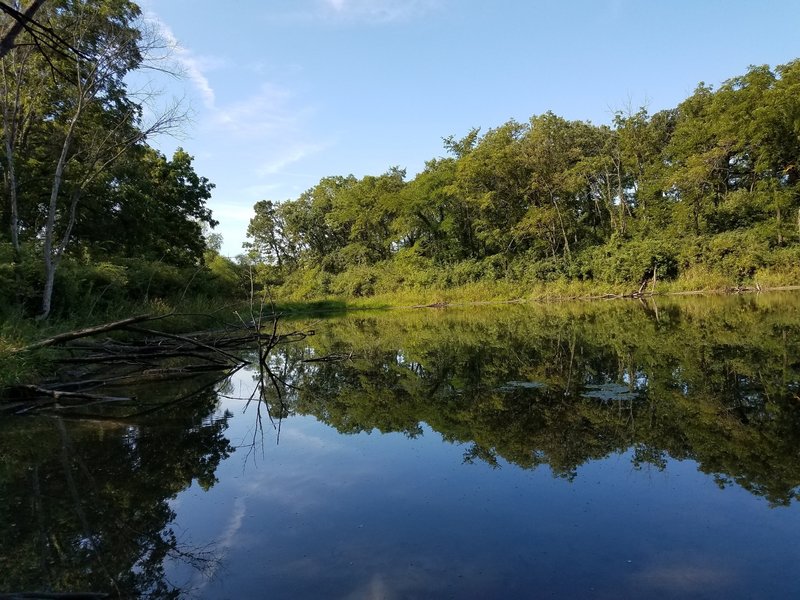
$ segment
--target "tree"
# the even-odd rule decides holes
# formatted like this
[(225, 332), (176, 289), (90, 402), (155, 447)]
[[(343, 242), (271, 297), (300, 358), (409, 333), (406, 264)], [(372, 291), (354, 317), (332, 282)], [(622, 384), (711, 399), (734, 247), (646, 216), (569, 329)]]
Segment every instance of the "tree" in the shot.
[(140, 144), (131, 148), (100, 177), (84, 190), (82, 201), (82, 211), (76, 220), (73, 231), (76, 242), (85, 252), (106, 257), (119, 256), (133, 256), (178, 266), (190, 266), (202, 262), (206, 243), (203, 233), (203, 227), (213, 227), (217, 224), (206, 204), (215, 185), (197, 174), (192, 165), (193, 158), (183, 149), (177, 149), (171, 160), (152, 148)]
[(326, 219), (332, 228), (347, 233), (346, 244), (339, 250), (346, 265), (361, 264), (371, 264), (390, 257), (393, 243), (391, 225), (397, 209), (397, 199), (404, 185), (405, 170), (394, 167), (379, 176), (366, 176), (343, 189), (334, 196), (331, 209)]
[[(59, 48), (36, 46), (41, 52), (33, 53), (22, 42), (37, 43), (28, 39), (36, 34), (27, 31), (20, 35), (21, 44), (3, 58), (3, 121), (5, 142), (6, 188), (9, 196), (11, 239), (18, 253), (22, 228), (33, 225), (20, 220), (18, 168), (20, 161), (29, 162), (40, 173), (48, 173), (49, 185), (41, 223), (31, 232), (41, 242), (44, 278), (41, 318), (50, 314), (55, 273), (71, 241), (85, 194), (123, 154), (153, 134), (173, 127), (180, 118), (175, 107), (168, 109), (146, 125), (143, 120), (143, 98), (133, 96), (126, 87), (125, 76), (146, 64), (147, 58), (158, 42), (143, 33), (139, 23), (140, 8), (128, 0), (61, 0), (43, 6), (38, 13), (42, 20), (47, 19), (51, 32), (71, 50), (68, 54)], [(32, 138), (37, 142), (35, 148), (27, 141)]]
[(294, 261), (296, 250), (292, 242), (285, 233), (286, 225), (279, 210), (280, 206), (269, 200), (261, 200), (254, 205), (255, 216), (251, 218), (247, 230), (247, 237), (253, 240), (245, 244), (245, 248), (251, 250), (266, 264), (275, 265), (279, 268), (288, 261)]

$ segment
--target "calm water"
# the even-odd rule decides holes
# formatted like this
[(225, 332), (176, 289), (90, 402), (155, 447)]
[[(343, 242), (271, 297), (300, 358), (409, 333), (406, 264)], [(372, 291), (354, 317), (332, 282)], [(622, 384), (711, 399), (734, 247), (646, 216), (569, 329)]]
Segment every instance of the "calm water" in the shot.
[(283, 322), (284, 329), (314, 329), (317, 335), (283, 347), (271, 357), (271, 370), (285, 385), (260, 387), (258, 373), (241, 371), (211, 391), (171, 404), (205, 382), (143, 386), (136, 393), (155, 409), (146, 417), (130, 418), (124, 413), (4, 419), (0, 425), (0, 590), (107, 591), (125, 596), (221, 598), (642, 598), (796, 598), (800, 554), (800, 294), (773, 295), (652, 301), (360, 313), (310, 322)]

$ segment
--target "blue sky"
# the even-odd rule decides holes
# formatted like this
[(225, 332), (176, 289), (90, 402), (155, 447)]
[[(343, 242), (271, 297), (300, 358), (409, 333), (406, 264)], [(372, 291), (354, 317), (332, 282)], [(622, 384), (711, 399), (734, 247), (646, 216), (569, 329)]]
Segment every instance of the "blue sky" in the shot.
[(210, 204), (224, 239), (223, 253), (239, 255), (255, 201), (293, 199), (327, 175), (378, 174), (397, 164), (413, 176), (428, 159), (443, 155), (442, 137), (464, 135), (471, 127), (493, 128), (512, 118), (522, 121), (549, 110), (566, 118), (608, 123), (615, 110), (647, 105), (652, 112), (677, 105), (702, 81), (713, 85), (745, 72), (749, 64), (783, 64), (800, 56), (800, 6), (795, 0), (569, 0), (237, 0), (223, 3), (198, 0), (143, 0), (141, 4), (149, 20), (174, 46), (174, 58), (182, 67), (184, 78), (166, 84), (165, 94), (182, 98), (193, 114), (179, 137), (160, 137), (151, 143), (169, 155), (180, 145), (195, 157), (195, 169), (217, 185)]

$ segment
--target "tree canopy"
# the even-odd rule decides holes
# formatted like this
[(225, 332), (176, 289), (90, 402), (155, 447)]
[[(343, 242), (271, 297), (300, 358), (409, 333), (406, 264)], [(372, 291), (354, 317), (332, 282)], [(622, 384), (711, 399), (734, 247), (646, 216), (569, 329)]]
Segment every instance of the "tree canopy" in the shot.
[[(0, 152), (3, 200), (0, 204), (0, 256), (10, 259), (0, 268), (0, 281), (9, 282), (3, 301), (21, 303), (31, 312), (37, 295), (41, 317), (52, 310), (54, 290), (64, 289), (59, 280), (63, 261), (91, 266), (135, 258), (175, 267), (202, 266), (207, 248), (203, 232), (217, 224), (206, 205), (214, 185), (195, 172), (190, 154), (179, 148), (170, 159), (147, 144), (148, 137), (179, 127), (182, 117), (175, 106), (151, 117), (146, 109), (149, 98), (130, 90), (127, 76), (148, 66), (160, 42), (142, 22), (140, 6), (128, 0), (54, 0), (38, 6), (35, 27), (23, 27), (0, 60), (0, 126), (3, 142)], [(6, 30), (12, 31), (14, 19), (6, 13), (1, 17)], [(37, 37), (44, 32), (59, 43), (45, 44)], [(56, 292), (56, 305), (63, 309), (65, 299)]]
[(397, 166), (378, 176), (326, 177), (295, 200), (258, 202), (247, 234), (273, 279), (286, 282), (286, 290), (319, 295), (367, 290), (385, 274), (409, 263), (431, 274), (425, 284), (446, 285), (459, 270), (469, 280), (509, 277), (529, 281), (568, 279), (639, 283), (650, 277), (675, 278), (699, 268), (727, 274), (736, 282), (747, 281), (765, 267), (791, 268), (800, 259), (800, 189), (797, 175), (800, 153), (800, 60), (776, 67), (751, 67), (746, 74), (724, 82), (717, 90), (703, 83), (679, 106), (651, 114), (645, 109), (617, 112), (609, 126), (568, 120), (549, 112), (522, 123), (513, 120), (484, 132), (474, 129), (461, 138), (450, 136), (443, 140), (449, 156), (428, 160), (424, 169), (409, 181)]

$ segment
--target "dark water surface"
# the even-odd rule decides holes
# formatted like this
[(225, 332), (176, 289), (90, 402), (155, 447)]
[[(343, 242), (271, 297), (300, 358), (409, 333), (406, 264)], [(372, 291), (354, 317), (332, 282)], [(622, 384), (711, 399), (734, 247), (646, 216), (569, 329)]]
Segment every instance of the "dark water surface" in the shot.
[(796, 598), (800, 564), (800, 294), (733, 297), (362, 313), (309, 322), (283, 322), (285, 329), (315, 328), (315, 336), (279, 348), (270, 359), (282, 398), (270, 383), (259, 390), (257, 373), (240, 371), (222, 385), (174, 404), (203, 381), (143, 387), (137, 395), (158, 409), (135, 419), (124, 413), (20, 418), (0, 420), (0, 592), (33, 590), (106, 591), (128, 597), (271, 598)]

